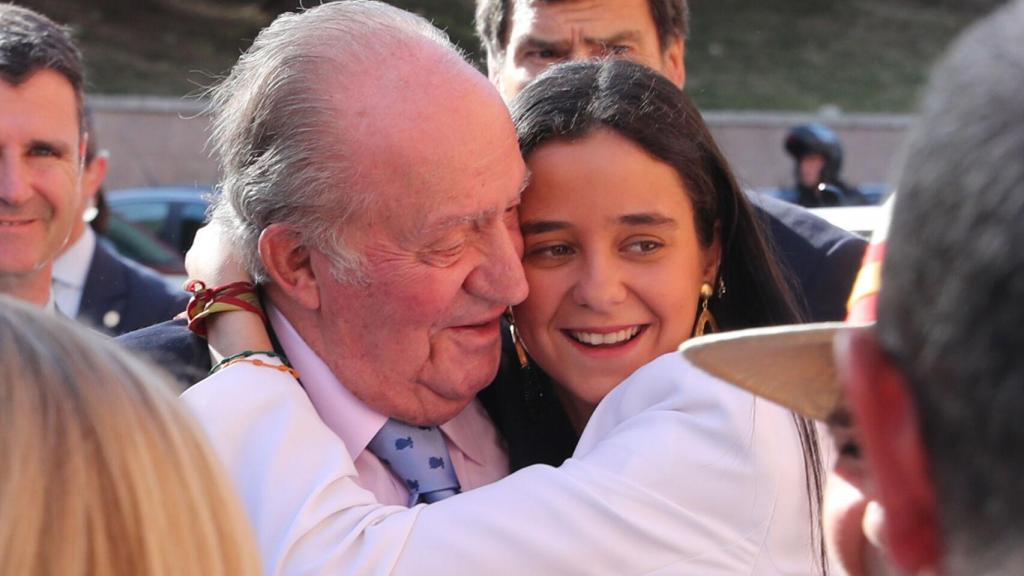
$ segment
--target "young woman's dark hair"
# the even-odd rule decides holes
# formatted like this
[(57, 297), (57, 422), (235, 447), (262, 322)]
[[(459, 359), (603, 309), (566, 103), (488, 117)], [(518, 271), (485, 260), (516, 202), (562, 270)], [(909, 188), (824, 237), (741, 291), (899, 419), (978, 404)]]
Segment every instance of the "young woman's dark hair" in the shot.
[[(725, 294), (716, 294), (709, 306), (722, 330), (795, 323), (801, 320), (796, 302), (778, 264), (773, 249), (753, 209), (691, 100), (668, 80), (645, 67), (622, 59), (568, 63), (550, 68), (512, 101), (511, 110), (524, 158), (549, 141), (581, 139), (598, 130), (609, 130), (641, 146), (647, 153), (676, 169), (694, 210), (695, 226), (701, 247), (710, 247), (717, 230), (722, 248), (719, 276), (726, 288)], [(518, 372), (518, 365), (506, 356), (497, 382), (484, 396), (485, 404), (503, 403), (495, 422), (508, 438), (511, 463), (514, 469), (539, 462), (557, 466), (572, 453), (576, 436), (552, 391), (550, 379), (539, 369), (531, 366), (532, 375)], [(803, 447), (811, 514), (823, 568), (825, 564), (820, 534), (820, 509), (823, 473), (816, 430), (812, 423), (794, 414)]]

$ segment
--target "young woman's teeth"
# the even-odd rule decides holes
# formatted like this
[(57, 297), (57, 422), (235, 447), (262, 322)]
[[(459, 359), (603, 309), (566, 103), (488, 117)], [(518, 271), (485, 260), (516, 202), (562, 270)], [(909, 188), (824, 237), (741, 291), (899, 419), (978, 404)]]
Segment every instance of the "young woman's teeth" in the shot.
[(571, 336), (582, 343), (594, 346), (618, 344), (630, 340), (638, 334), (640, 330), (639, 325), (634, 327), (610, 333), (597, 333), (576, 331), (572, 331)]

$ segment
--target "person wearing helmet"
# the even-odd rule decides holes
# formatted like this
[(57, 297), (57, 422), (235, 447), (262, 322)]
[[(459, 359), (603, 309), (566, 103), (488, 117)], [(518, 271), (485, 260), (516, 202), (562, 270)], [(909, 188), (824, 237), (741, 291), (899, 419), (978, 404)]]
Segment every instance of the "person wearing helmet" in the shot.
[(795, 202), (803, 206), (810, 207), (864, 205), (869, 203), (860, 191), (842, 181), (839, 177), (842, 161), (842, 147), (835, 133), (820, 123), (811, 123), (797, 126), (790, 130), (785, 140), (785, 149), (794, 158), (795, 194)]

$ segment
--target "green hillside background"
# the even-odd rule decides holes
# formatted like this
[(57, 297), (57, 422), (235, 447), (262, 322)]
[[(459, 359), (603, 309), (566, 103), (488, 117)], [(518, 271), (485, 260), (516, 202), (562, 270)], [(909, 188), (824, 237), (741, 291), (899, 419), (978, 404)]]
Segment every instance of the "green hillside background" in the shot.
[[(823, 107), (836, 107), (846, 112), (910, 112), (932, 62), (958, 31), (1002, 2), (994, 0), (848, 0), (831, 2), (806, 0), (691, 0), (691, 33), (687, 48), (687, 90), (704, 110), (787, 110), (815, 112)], [(196, 95), (225, 73), (258, 32), (278, 13), (298, 4), (292, 0), (24, 0), (18, 1), (72, 26), (86, 56), (91, 93), (173, 96)], [(462, 0), (392, 0), (393, 4), (427, 16), (481, 63), (472, 25), (473, 2)]]

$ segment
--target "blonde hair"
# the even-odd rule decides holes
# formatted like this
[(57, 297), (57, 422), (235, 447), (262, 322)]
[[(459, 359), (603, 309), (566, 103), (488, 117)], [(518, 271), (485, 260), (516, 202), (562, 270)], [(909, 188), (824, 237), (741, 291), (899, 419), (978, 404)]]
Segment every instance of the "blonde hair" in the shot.
[(172, 391), (172, 381), (162, 371), (118, 348), (113, 342), (66, 321), (0, 296), (0, 544), (0, 574), (239, 575), (260, 573), (259, 558), (246, 515), (207, 443)]

